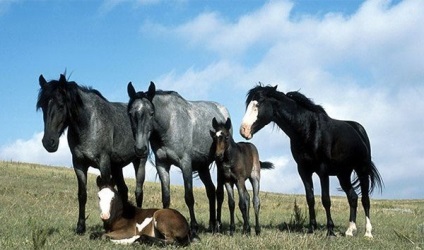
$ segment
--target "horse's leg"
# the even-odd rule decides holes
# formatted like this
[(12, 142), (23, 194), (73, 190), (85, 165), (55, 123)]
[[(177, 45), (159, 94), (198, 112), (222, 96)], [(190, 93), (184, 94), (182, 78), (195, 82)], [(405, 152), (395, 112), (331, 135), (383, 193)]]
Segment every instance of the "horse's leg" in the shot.
[(315, 204), (313, 185), (312, 175), (313, 173), (309, 171), (306, 171), (305, 166), (302, 166), (298, 165), (298, 171), (304, 185), (309, 212), (309, 220), (310, 218), (308, 233), (313, 233), (313, 232), (317, 227), (315, 212), (314, 208)]
[(243, 228), (243, 233), (245, 234), (249, 234), (250, 232), (249, 216), (248, 212), (248, 207), (250, 202), (250, 198), (245, 186), (245, 182), (244, 178), (240, 178), (237, 182), (236, 184), (239, 194), (239, 207), (241, 211), (243, 218), (244, 223)]
[(128, 200), (128, 188), (124, 180), (122, 168), (117, 166), (111, 166), (112, 174), (113, 179), (116, 185), (122, 201), (127, 202)]
[(143, 199), (143, 186), (145, 179), (145, 166), (147, 159), (148, 158), (140, 158), (142, 159), (137, 158), (137, 159), (133, 161), (134, 169), (135, 169), (136, 181), (136, 189), (135, 191), (136, 203), (138, 207), (142, 207)]
[(85, 207), (87, 199), (87, 173), (88, 167), (82, 165), (77, 163), (74, 159), (73, 162), (74, 160), (73, 167), (74, 165), (74, 170), (76, 174), (78, 182), (78, 197), (79, 209), (79, 213), (76, 231), (77, 234), (84, 234), (86, 230), (85, 217)]
[(349, 226), (345, 233), (346, 236), (353, 236), (357, 229), (356, 225), (356, 221), (357, 205), (358, 196), (353, 187), (350, 178), (351, 171), (347, 174), (341, 175), (338, 176), (339, 182), (343, 190), (346, 194), (348, 201), (350, 209), (349, 224)]
[(170, 178), (169, 174), (170, 166), (161, 162), (157, 160), (156, 161), (156, 168), (161, 182), (162, 200), (163, 208), (169, 208), (170, 204)]
[[(199, 176), (201, 180), (204, 184), (206, 189), (207, 196), (209, 201), (209, 230), (215, 233), (216, 229), (216, 205), (215, 207), (216, 201), (216, 193), (215, 186), (212, 181), (208, 166), (203, 166), (196, 169), (202, 169), (198, 171)], [(192, 180), (192, 176), (190, 179)]]
[[(194, 199), (192, 181), (192, 169), (191, 162), (187, 162), (181, 166), (181, 171), (182, 169), (184, 183), (185, 191), (185, 201), (190, 213), (190, 227), (191, 231), (192, 239), (197, 239), (199, 238), (197, 234), (198, 228), (197, 219), (196, 221), (194, 210)], [(200, 177), (200, 173), (199, 171), (199, 175)], [(214, 186), (213, 189), (215, 189)], [(215, 190), (212, 191), (215, 192)], [(208, 193), (208, 188), (207, 191)]]
[(259, 175), (252, 176), (254, 177), (249, 178), (252, 185), (253, 191), (253, 202), (255, 214), (255, 231), (256, 235), (259, 235), (261, 231), (259, 220), (260, 202), (259, 194), (260, 184), (260, 179)]
[(331, 202), (329, 190), (329, 176), (325, 174), (322, 176), (320, 176), (321, 187), (322, 195), (321, 200), (322, 198), (322, 203), (324, 207), (326, 212), (327, 222), (327, 236), (336, 236), (334, 232), (334, 224), (331, 215)]
[(217, 170), (217, 188), (216, 192), (217, 202), (217, 207), (216, 232), (221, 233), (222, 233), (222, 223), (221, 218), (222, 206), (224, 198), (224, 187), (223, 174), (220, 167), (218, 165)]
[(235, 208), (235, 204), (234, 193), (233, 184), (226, 182), (225, 185), (227, 191), (228, 197), (228, 203), (230, 214), (230, 235), (233, 236), (235, 229), (235, 220), (234, 216)]
[(358, 178), (360, 178), (360, 184), (362, 196), (361, 201), (365, 212), (366, 220), (366, 231), (364, 236), (369, 238), (373, 238), (372, 231), (372, 227), (370, 219), (370, 208), (369, 189), (369, 179), (368, 175), (362, 175)]

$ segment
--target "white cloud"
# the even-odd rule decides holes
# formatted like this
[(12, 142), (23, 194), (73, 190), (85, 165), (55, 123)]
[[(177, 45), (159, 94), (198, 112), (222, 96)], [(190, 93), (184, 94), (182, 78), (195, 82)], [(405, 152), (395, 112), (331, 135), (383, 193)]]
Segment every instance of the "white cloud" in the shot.
[[(323, 16), (298, 16), (295, 20), (291, 19), (292, 3), (285, 1), (270, 1), (258, 10), (246, 14), (231, 22), (216, 12), (201, 13), (193, 20), (175, 27), (161, 26), (162, 35), (174, 36), (203, 49), (218, 53), (221, 57), (221, 61), (215, 62), (203, 69), (194, 70), (190, 69), (180, 75), (173, 72), (162, 77), (167, 86), (176, 90), (184, 90), (186, 86), (195, 86), (201, 78), (204, 89), (229, 88), (228, 83), (237, 83), (237, 88), (245, 93), (227, 93), (224, 97), (210, 94), (208, 98), (217, 101), (225, 99), (245, 98), (245, 94), (258, 81), (265, 83), (278, 84), (280, 91), (300, 90), (306, 95), (325, 107), (331, 116), (338, 119), (356, 120), (365, 126), (372, 144), (373, 158), (385, 181), (386, 187), (383, 197), (419, 197), (423, 195), (410, 186), (420, 185), (419, 179), (424, 178), (424, 171), (419, 171), (424, 162), (421, 156), (424, 147), (421, 142), (424, 138), (421, 128), (424, 123), (424, 71), (422, 67), (424, 63), (424, 31), (419, 23), (424, 23), (424, 1), (416, 0), (407, 0), (394, 4), (385, 0), (366, 1), (355, 13), (348, 16), (338, 13), (328, 13)], [(261, 155), (281, 162), (281, 158), (291, 157), (289, 150), (289, 138), (273, 129), (259, 132), (254, 138), (253, 142), (257, 143)], [(296, 164), (292, 161), (279, 166), (293, 165), (287, 168), (279, 167), (269, 177), (264, 170), (264, 183), (278, 183), (285, 180), (292, 181), (297, 173)], [(243, 58), (249, 58), (249, 53), (261, 53), (254, 64), (247, 66), (243, 64)], [(234, 72), (220, 74), (217, 65), (226, 65), (220, 68), (236, 68)], [(275, 185), (262, 184), (265, 189), (274, 190)], [(332, 179), (332, 190), (339, 186), (337, 181)], [(300, 181), (297, 177), (298, 185), (293, 184), (291, 190), (299, 189)], [(233, 117), (239, 117), (243, 115), (231, 113)], [(236, 134), (238, 129), (235, 124)]]

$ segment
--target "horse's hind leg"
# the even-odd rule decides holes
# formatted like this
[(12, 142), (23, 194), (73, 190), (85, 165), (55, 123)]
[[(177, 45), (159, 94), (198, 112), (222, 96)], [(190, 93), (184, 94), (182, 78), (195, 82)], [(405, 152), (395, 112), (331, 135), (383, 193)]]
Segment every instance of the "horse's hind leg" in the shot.
[(250, 234), (251, 228), (250, 230), (249, 217), (249, 212), (250, 198), (245, 186), (245, 182), (244, 179), (239, 179), (237, 183), (237, 187), (239, 194), (239, 207), (241, 212), (243, 216), (244, 223), (243, 228), (243, 233), (246, 234)]
[(255, 214), (255, 231), (256, 235), (259, 235), (261, 231), (259, 220), (260, 204), (259, 192), (260, 184), (259, 176), (253, 176), (250, 180), (253, 190), (253, 203)]
[(339, 175), (338, 178), (341, 186), (344, 192), (346, 193), (350, 208), (349, 226), (345, 233), (346, 236), (353, 236), (357, 229), (356, 224), (357, 202), (358, 196), (355, 191), (352, 185), (350, 178), (350, 172), (349, 174)]
[(372, 227), (370, 219), (370, 208), (369, 189), (369, 177), (366, 175), (358, 177), (360, 178), (360, 185), (361, 189), (362, 197), (361, 201), (365, 212), (366, 220), (366, 231), (364, 236), (366, 237), (373, 238), (372, 233)]

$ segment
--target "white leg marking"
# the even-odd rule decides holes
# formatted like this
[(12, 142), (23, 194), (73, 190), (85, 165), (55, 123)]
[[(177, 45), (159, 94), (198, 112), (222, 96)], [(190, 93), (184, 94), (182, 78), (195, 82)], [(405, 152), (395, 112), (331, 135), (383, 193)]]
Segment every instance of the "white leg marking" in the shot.
[(134, 236), (130, 238), (126, 239), (116, 240), (111, 239), (111, 243), (112, 242), (116, 244), (121, 244), (126, 245), (134, 243), (134, 242), (141, 236), (138, 235)]
[(350, 221), (349, 226), (345, 233), (346, 236), (353, 236), (353, 235), (357, 230), (356, 224), (355, 222), (351, 222)]
[(364, 236), (369, 238), (373, 238), (371, 231), (372, 231), (372, 226), (369, 218), (367, 216), (366, 218), (366, 232)]
[(153, 218), (151, 217), (146, 218), (141, 224), (136, 224), (136, 226), (138, 230), (138, 232), (140, 232), (151, 222)]

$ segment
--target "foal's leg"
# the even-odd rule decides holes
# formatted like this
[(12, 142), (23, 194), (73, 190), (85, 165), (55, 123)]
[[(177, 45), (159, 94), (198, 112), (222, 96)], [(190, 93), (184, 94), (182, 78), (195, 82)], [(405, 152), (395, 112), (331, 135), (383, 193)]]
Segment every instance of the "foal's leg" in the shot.
[(313, 232), (317, 227), (315, 212), (314, 208), (315, 204), (313, 185), (312, 176), (313, 173), (305, 170), (308, 167), (298, 165), (298, 171), (304, 185), (309, 212), (309, 220), (310, 218), (308, 233), (313, 233)]
[(361, 189), (362, 197), (361, 201), (365, 212), (366, 220), (366, 232), (364, 236), (369, 238), (373, 238), (372, 231), (372, 227), (370, 219), (370, 208), (369, 189), (369, 179), (368, 175), (362, 175), (364, 176), (360, 176), (360, 185)]
[(248, 207), (250, 202), (250, 198), (245, 186), (245, 182), (244, 179), (239, 179), (237, 182), (237, 187), (239, 194), (239, 207), (241, 211), (244, 220), (243, 231), (244, 234), (250, 234), (249, 214)]
[[(221, 218), (222, 206), (224, 198), (224, 187), (223, 174), (220, 167), (218, 165), (217, 170), (217, 188), (216, 192), (217, 202), (217, 217), (216, 228), (216, 232), (221, 233), (222, 231), (222, 223)], [(228, 192), (228, 187), (227, 190)]]
[(77, 234), (84, 234), (86, 230), (85, 218), (85, 207), (87, 200), (87, 172), (88, 168), (82, 165), (77, 163), (75, 159), (73, 159), (73, 162), (74, 170), (76, 174), (78, 182), (78, 197), (79, 209), (79, 213), (76, 231)]
[(323, 175), (325, 176), (320, 176), (321, 187), (322, 191), (322, 203), (324, 207), (326, 212), (327, 222), (327, 236), (336, 236), (334, 232), (334, 224), (331, 215), (331, 202), (329, 190), (329, 176), (327, 175)]
[(357, 229), (356, 225), (356, 221), (357, 205), (358, 196), (353, 187), (351, 183), (350, 177), (351, 173), (348, 174), (340, 175), (338, 177), (341, 186), (344, 192), (346, 193), (349, 204), (350, 209), (349, 226), (345, 233), (346, 236), (353, 236)]
[(212, 181), (208, 166), (202, 166), (204, 167), (200, 167), (197, 169), (202, 169), (198, 171), (200, 179), (204, 183), (206, 190), (207, 195), (209, 202), (209, 229), (212, 233), (217, 231), (216, 218), (216, 204), (215, 206), (216, 198), (216, 193), (215, 186)]
[(259, 235), (261, 231), (259, 220), (260, 202), (259, 194), (260, 182), (260, 177), (258, 176), (254, 176), (250, 178), (249, 179), (252, 185), (253, 191), (253, 202), (255, 214), (255, 231), (256, 235)]
[(235, 221), (234, 217), (235, 205), (234, 193), (233, 184), (226, 182), (225, 185), (227, 191), (228, 197), (228, 204), (230, 212), (230, 235), (233, 236), (235, 229)]

